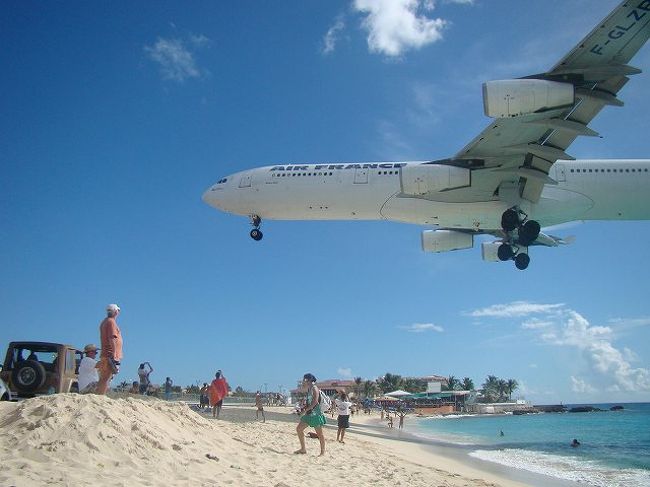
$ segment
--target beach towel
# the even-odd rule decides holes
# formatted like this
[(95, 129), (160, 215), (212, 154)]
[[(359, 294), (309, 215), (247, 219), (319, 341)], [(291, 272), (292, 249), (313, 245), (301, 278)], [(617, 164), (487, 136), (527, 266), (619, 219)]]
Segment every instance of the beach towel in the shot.
[(214, 406), (226, 396), (228, 391), (228, 384), (224, 378), (221, 378), (213, 380), (208, 389), (209, 400), (210, 402), (210, 406)]

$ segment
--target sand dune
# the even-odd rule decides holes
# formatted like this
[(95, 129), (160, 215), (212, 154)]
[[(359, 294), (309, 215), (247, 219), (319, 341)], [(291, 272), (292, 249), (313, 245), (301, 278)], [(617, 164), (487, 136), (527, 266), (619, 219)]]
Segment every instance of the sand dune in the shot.
[(428, 461), (417, 455), (415, 461), (407, 460), (409, 446), (384, 444), (349, 434), (344, 445), (334, 441), (335, 431), (327, 430), (327, 456), (318, 459), (318, 441), (307, 439), (308, 455), (293, 455), (297, 445), (294, 425), (283, 421), (251, 422), (231, 422), (204, 417), (183, 404), (134, 397), (116, 399), (92, 395), (60, 394), (11, 403), (0, 403), (0, 485), (26, 486), (39, 485), (81, 485), (85, 483), (116, 486), (199, 485), (272, 486), (338, 485), (343, 484), (358, 486), (476, 486), (515, 485), (511, 482), (496, 483), (460, 473), (446, 471), (444, 460)]

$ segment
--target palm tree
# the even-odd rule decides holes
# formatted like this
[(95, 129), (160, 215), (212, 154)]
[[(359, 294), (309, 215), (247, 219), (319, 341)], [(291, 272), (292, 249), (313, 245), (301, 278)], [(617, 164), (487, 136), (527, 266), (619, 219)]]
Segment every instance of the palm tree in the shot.
[(452, 375), (450, 375), (447, 379), (447, 385), (446, 390), (456, 390), (457, 388), (460, 384), (459, 380)]
[(399, 389), (402, 385), (402, 377), (396, 374), (386, 373), (384, 377), (378, 380), (378, 386), (382, 393), (387, 393)]
[(516, 380), (512, 379), (508, 379), (506, 383), (506, 391), (508, 394), (508, 398), (511, 399), (512, 392), (518, 388), (518, 383)]
[(363, 386), (363, 378), (361, 377), (358, 377), (354, 378), (354, 386), (353, 388), (355, 397), (359, 398), (358, 397), (362, 394), (361, 393)]
[(505, 399), (505, 395), (507, 391), (507, 381), (503, 380), (504, 379), (499, 379), (497, 383), (497, 389), (499, 396), (499, 401), (501, 401)]
[(366, 380), (363, 385), (363, 393), (366, 398), (370, 397), (374, 397), (374, 396), (376, 392), (377, 386), (375, 382), (370, 380)]
[(487, 403), (488, 402), (494, 402), (498, 394), (498, 383), (499, 379), (493, 375), (489, 375), (486, 379), (482, 386), (483, 391), (483, 395)]
[(462, 388), (462, 390), (470, 391), (474, 390), (474, 384), (471, 378), (467, 377), (466, 376), (463, 380), (461, 384)]

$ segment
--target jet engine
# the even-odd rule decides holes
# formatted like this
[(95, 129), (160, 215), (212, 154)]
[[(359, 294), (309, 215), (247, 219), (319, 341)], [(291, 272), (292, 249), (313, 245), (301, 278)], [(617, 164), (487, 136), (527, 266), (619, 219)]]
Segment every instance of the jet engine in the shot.
[(473, 235), (470, 233), (451, 230), (427, 230), (422, 232), (422, 249), (426, 252), (442, 252), (473, 248)]
[(572, 84), (536, 79), (516, 79), (514, 80), (502, 80), (490, 81), (483, 84), (483, 92), (484, 112), (488, 117), (497, 118), (507, 118), (525, 115), (574, 104), (575, 100), (575, 90)]

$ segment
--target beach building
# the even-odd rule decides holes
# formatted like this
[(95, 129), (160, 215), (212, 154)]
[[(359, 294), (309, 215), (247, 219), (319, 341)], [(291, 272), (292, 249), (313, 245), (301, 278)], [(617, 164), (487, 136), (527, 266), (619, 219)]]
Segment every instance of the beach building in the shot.
[[(332, 397), (341, 391), (346, 392), (351, 398), (355, 398), (355, 389), (357, 386), (354, 380), (340, 379), (330, 379), (316, 382), (316, 386), (328, 396)], [(291, 399), (294, 404), (305, 398), (305, 393), (301, 388), (301, 383), (299, 383), (297, 388), (290, 391)]]
[(418, 393), (411, 396), (410, 400), (415, 413), (423, 416), (431, 415), (450, 414), (458, 412), (466, 412), (468, 408), (476, 399), (476, 391), (460, 391), (454, 390), (452, 391), (442, 391)]
[(530, 401), (521, 399), (517, 400), (500, 403), (479, 403), (467, 404), (466, 407), (467, 412), (482, 414), (497, 414), (510, 413), (520, 411), (527, 411), (532, 409), (532, 405)]

